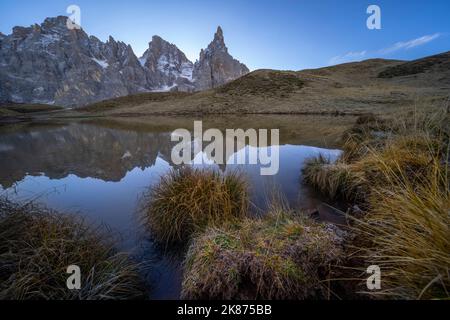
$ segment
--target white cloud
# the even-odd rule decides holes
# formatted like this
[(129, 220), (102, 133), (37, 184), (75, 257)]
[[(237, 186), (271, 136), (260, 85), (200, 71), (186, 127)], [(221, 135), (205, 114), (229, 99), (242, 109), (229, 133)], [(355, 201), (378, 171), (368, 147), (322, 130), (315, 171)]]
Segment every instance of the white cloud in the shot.
[(366, 50), (362, 51), (349, 52), (343, 55), (337, 56), (334, 57), (329, 60), (329, 65), (334, 65), (353, 61), (357, 61), (361, 60), (366, 56), (367, 52)]
[(359, 61), (367, 57), (368, 55), (373, 56), (377, 53), (379, 55), (385, 55), (401, 50), (406, 50), (414, 48), (420, 46), (424, 45), (440, 37), (442, 35), (439, 33), (434, 33), (436, 34), (427, 35), (411, 40), (403, 42), (398, 42), (391, 46), (387, 48), (382, 49), (375, 52), (368, 52), (367, 50), (361, 51), (355, 51), (349, 52), (343, 55), (335, 56), (329, 60), (329, 65), (334, 65), (349, 62), (355, 61)]
[(395, 52), (401, 50), (406, 49), (406, 50), (426, 44), (440, 37), (440, 33), (436, 33), (431, 35), (426, 35), (409, 41), (403, 42), (398, 42), (392, 46), (381, 50), (379, 52), (383, 54), (387, 54)]

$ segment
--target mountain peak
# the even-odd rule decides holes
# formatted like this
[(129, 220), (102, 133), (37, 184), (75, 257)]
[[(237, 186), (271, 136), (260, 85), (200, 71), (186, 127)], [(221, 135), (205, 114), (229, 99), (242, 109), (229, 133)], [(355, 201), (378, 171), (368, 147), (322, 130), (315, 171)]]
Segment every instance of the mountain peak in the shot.
[(209, 54), (212, 52), (217, 52), (221, 51), (224, 52), (228, 52), (228, 50), (225, 44), (223, 32), (222, 28), (219, 25), (215, 34), (213, 41), (209, 44), (207, 50), (205, 51)]
[(214, 39), (210, 46), (212, 45), (215, 49), (226, 49), (223, 32), (222, 28), (219, 25), (214, 36)]
[(161, 37), (157, 35), (152, 36), (152, 40), (149, 44), (149, 49), (154, 51), (155, 50), (159, 51), (162, 50), (179, 50), (175, 45), (167, 41)]
[(193, 64), (187, 58), (183, 52), (175, 45), (165, 40), (158, 35), (154, 35), (147, 49), (139, 60), (142, 66), (146, 67), (152, 85), (156, 90), (167, 91), (176, 87), (187, 90), (192, 90), (193, 86), (191, 82)]
[(158, 35), (153, 35), (152, 37), (152, 41), (158, 42), (159, 40), (160, 42), (165, 41), (165, 40)]
[(56, 27), (62, 27), (66, 28), (67, 26), (67, 21), (69, 18), (65, 16), (56, 16), (58, 17), (54, 17), (46, 18), (42, 24), (41, 25), (42, 28), (47, 29), (52, 29)]
[(200, 54), (200, 58), (196, 63), (194, 68), (193, 75), (195, 81), (196, 89), (201, 90), (217, 87), (248, 73), (249, 71), (247, 67), (236, 60), (229, 54), (225, 42), (222, 28), (219, 26), (214, 36), (214, 40), (210, 43), (206, 50), (202, 50)]
[(224, 41), (223, 31), (221, 27), (222, 26), (218, 26), (217, 30), (215, 34), (215, 39), (220, 41)]
[(46, 18), (44, 21), (44, 24), (62, 24), (67, 22), (68, 18), (69, 17), (65, 16), (60, 15), (60, 16)]

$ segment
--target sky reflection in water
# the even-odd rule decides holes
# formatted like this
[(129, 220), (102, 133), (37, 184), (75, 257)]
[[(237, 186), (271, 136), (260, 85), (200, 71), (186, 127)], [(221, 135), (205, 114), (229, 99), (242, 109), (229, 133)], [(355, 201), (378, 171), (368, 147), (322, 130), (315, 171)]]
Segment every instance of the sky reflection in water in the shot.
[[(71, 124), (66, 126), (36, 130), (30, 129), (0, 135), (0, 194), (15, 200), (24, 201), (35, 200), (57, 210), (79, 214), (95, 224), (105, 224), (122, 239), (120, 245), (122, 250), (132, 251), (152, 261), (152, 270), (148, 277), (153, 283), (152, 298), (177, 298), (180, 290), (181, 276), (180, 265), (181, 259), (164, 256), (156, 249), (140, 227), (137, 218), (137, 209), (140, 195), (172, 167), (170, 156), (171, 145), (169, 132), (135, 132), (128, 130), (119, 130), (84, 124)], [(208, 165), (219, 170), (238, 170), (247, 176), (250, 183), (253, 204), (263, 209), (267, 203), (266, 194), (277, 187), (292, 207), (308, 209), (316, 207), (320, 202), (301, 182), (301, 169), (306, 159), (321, 154), (334, 161), (339, 155), (341, 151), (305, 146), (299, 141), (298, 145), (290, 144), (280, 145), (280, 170), (276, 176), (260, 176), (260, 165), (230, 165), (226, 166)], [(237, 151), (248, 153), (251, 146), (246, 146), (245, 150)]]

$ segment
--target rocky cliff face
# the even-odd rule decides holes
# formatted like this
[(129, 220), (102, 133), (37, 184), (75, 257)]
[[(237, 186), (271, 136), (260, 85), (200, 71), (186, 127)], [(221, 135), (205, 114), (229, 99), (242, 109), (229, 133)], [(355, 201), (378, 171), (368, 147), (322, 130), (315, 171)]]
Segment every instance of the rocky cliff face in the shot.
[(203, 90), (217, 87), (246, 74), (249, 73), (249, 69), (243, 64), (236, 60), (228, 53), (228, 49), (225, 44), (222, 28), (219, 26), (212, 42), (209, 45), (206, 50), (202, 50), (200, 54), (200, 59), (195, 64), (193, 72), (193, 77), (196, 89), (199, 90)]
[(185, 54), (174, 45), (164, 40), (158, 36), (153, 36), (152, 40), (149, 44), (149, 48), (140, 59), (142, 66), (145, 67), (151, 83), (153, 87), (158, 88), (162, 91), (172, 90), (176, 88), (181, 91), (190, 91), (194, 90), (194, 86), (192, 82), (193, 63), (186, 58)]
[(176, 90), (189, 91), (209, 89), (234, 79), (248, 72), (248, 69), (230, 56), (224, 43), (220, 27), (214, 40), (200, 56), (200, 60), (195, 65), (187, 59), (184, 53), (175, 46), (157, 36), (153, 37), (148, 49), (139, 60), (130, 46), (111, 37), (105, 44), (94, 36), (89, 36), (82, 30), (68, 30), (67, 25), (67, 17), (60, 16), (55, 18), (48, 18), (42, 24), (29, 27), (15, 27), (11, 35), (0, 34), (0, 101), (4, 102), (53, 104), (76, 107), (102, 100), (143, 92)]
[(93, 36), (89, 37), (83, 30), (69, 30), (66, 25), (67, 17), (47, 18), (44, 23), (27, 28), (15, 27), (12, 34), (1, 40), (0, 46), (0, 99), (20, 103), (28, 102), (54, 104), (66, 106), (77, 106), (104, 99), (145, 91), (149, 89), (146, 83), (146, 76), (131, 48), (122, 42), (116, 42), (112, 37), (105, 44)]

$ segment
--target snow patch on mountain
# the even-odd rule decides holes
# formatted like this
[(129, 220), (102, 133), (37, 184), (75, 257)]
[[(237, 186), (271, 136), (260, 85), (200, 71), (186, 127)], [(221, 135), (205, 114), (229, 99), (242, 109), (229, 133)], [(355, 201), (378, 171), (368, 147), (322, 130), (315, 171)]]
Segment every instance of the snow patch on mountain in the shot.
[(165, 85), (159, 88), (154, 89), (150, 92), (169, 92), (173, 89), (177, 87), (177, 86), (178, 85), (174, 84), (170, 86), (169, 85)]
[(186, 79), (187, 79), (192, 82), (193, 78), (193, 70), (194, 68), (192, 63), (183, 63), (181, 67), (181, 72), (180, 76)]
[(104, 69), (108, 68), (109, 66), (109, 65), (106, 60), (101, 60), (94, 58), (90, 58), (95, 62), (101, 67)]
[(42, 34), (41, 40), (41, 44), (44, 46), (47, 46), (51, 44), (56, 43), (61, 40), (61, 37), (57, 34)]

